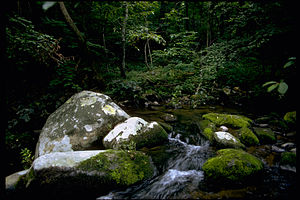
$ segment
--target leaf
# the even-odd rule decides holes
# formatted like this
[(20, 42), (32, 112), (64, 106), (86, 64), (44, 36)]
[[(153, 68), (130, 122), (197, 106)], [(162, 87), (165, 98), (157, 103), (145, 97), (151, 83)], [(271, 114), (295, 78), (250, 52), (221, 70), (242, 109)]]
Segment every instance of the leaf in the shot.
[(278, 92), (283, 95), (284, 94), (285, 94), (288, 89), (288, 85), (284, 82), (282, 81), (279, 83)]
[(290, 60), (292, 61), (289, 61), (285, 64), (283, 68), (285, 68), (289, 67), (294, 64), (294, 61)]
[(270, 92), (276, 88), (277, 86), (278, 88), (279, 83), (276, 83), (274, 84), (269, 87), (268, 87), (267, 91)]
[(278, 83), (275, 81), (271, 81), (264, 83), (262, 86), (264, 87), (268, 85)]
[(46, 11), (57, 3), (58, 2), (50, 1), (45, 1), (44, 3), (43, 1), (42, 7), (44, 11)]

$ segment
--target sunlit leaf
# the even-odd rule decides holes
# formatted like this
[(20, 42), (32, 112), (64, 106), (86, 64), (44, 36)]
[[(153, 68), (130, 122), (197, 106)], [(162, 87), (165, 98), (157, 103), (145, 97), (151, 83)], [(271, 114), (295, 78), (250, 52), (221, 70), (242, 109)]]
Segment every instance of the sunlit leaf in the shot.
[(278, 92), (283, 95), (284, 94), (285, 94), (288, 89), (288, 85), (284, 82), (283, 81), (279, 83)]
[(278, 83), (275, 81), (271, 81), (264, 83), (262, 86), (264, 87), (268, 85)]
[(276, 88), (277, 86), (278, 88), (279, 83), (276, 83), (274, 84), (269, 87), (268, 87), (267, 91), (270, 92)]

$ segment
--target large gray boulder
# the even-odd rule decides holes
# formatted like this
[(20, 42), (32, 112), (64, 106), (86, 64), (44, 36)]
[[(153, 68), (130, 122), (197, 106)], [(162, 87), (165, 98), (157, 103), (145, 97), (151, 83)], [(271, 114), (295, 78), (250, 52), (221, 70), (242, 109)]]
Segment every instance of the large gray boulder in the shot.
[(143, 147), (151, 147), (159, 145), (168, 140), (168, 135), (164, 129), (156, 122), (151, 122), (149, 123), (143, 119), (138, 117), (132, 117), (121, 123), (116, 126), (104, 137), (103, 142), (104, 146), (108, 149), (129, 149), (133, 150), (142, 148)]
[[(43, 155), (38, 158), (34, 161), (30, 170), (25, 177), (18, 181), (17, 188), (22, 191), (22, 188), (26, 188), (24, 195), (28, 195), (33, 198), (38, 197), (53, 199), (94, 199), (99, 195), (104, 194), (113, 189), (128, 186), (149, 178), (153, 175), (154, 169), (149, 157), (142, 152), (134, 151), (102, 150), (93, 150), (89, 151), (81, 151), (55, 152)], [(40, 197), (38, 193), (43, 193)]]
[(61, 106), (53, 113), (49, 116), (42, 130), (36, 148), (35, 157), (37, 158), (42, 155), (53, 152), (63, 152), (77, 150), (75, 151), (90, 149), (101, 146), (103, 137), (117, 124), (126, 120), (129, 116), (128, 114), (112, 101), (110, 97), (103, 94), (90, 91), (83, 91), (74, 95)]

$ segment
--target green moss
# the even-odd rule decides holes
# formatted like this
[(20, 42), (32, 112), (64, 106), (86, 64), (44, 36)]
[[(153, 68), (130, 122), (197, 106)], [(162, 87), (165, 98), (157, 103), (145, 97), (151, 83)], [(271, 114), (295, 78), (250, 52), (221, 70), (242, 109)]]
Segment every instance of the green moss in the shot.
[(281, 158), (280, 163), (283, 165), (287, 165), (296, 166), (296, 154), (292, 152), (285, 152), (281, 154)]
[(203, 132), (203, 134), (209, 141), (213, 141), (213, 135), (214, 133), (212, 129), (210, 128), (205, 128)]
[(287, 112), (284, 117), (284, 120), (289, 124), (295, 124), (296, 122), (296, 111), (292, 111), (294, 112)]
[(146, 127), (145, 129), (141, 131), (141, 134), (136, 135), (132, 136), (132, 140), (136, 143), (136, 148), (139, 149), (143, 147), (152, 147), (157, 146), (162, 144), (168, 140), (168, 135), (166, 131), (158, 124), (153, 124), (153, 126), (152, 128)]
[(202, 120), (197, 123), (197, 124), (200, 130), (202, 135), (210, 141), (212, 142), (213, 140), (213, 136), (215, 129), (215, 124), (211, 122), (208, 120)]
[(149, 157), (144, 154), (144, 153), (136, 151), (109, 150), (108, 150), (90, 158), (80, 163), (77, 167), (79, 169), (89, 171), (96, 171), (102, 173), (106, 173), (108, 179), (120, 185), (130, 185), (142, 180), (146, 179), (152, 176), (153, 172), (152, 166), (151, 166)]
[(209, 159), (205, 162), (202, 168), (205, 174), (206, 178), (213, 180), (238, 181), (242, 181), (251, 176), (255, 174), (263, 169), (263, 163), (259, 159), (252, 155), (241, 150), (233, 149), (222, 149), (217, 152), (217, 156)]
[(269, 128), (265, 128), (255, 127), (253, 128), (260, 142), (260, 143), (265, 144), (272, 143), (276, 142), (276, 138), (274, 132)]
[(241, 142), (247, 146), (251, 146), (260, 144), (259, 143), (259, 139), (256, 136), (250, 129), (246, 127), (242, 127), (239, 131), (239, 138)]
[(208, 120), (214, 123), (219, 126), (223, 125), (228, 126), (232, 126), (230, 127), (237, 128), (248, 127), (252, 121), (252, 120), (244, 116), (238, 115), (223, 114), (215, 113), (209, 113), (202, 116), (203, 118)]

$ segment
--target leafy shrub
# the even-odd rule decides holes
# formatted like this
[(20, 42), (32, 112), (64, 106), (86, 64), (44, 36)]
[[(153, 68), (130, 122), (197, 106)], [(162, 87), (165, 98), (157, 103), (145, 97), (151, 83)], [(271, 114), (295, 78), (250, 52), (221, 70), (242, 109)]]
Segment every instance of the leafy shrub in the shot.
[(22, 158), (21, 164), (22, 162), (24, 169), (26, 169), (30, 168), (31, 165), (34, 159), (34, 155), (32, 155), (32, 153), (29, 149), (25, 148), (21, 150), (20, 154)]

